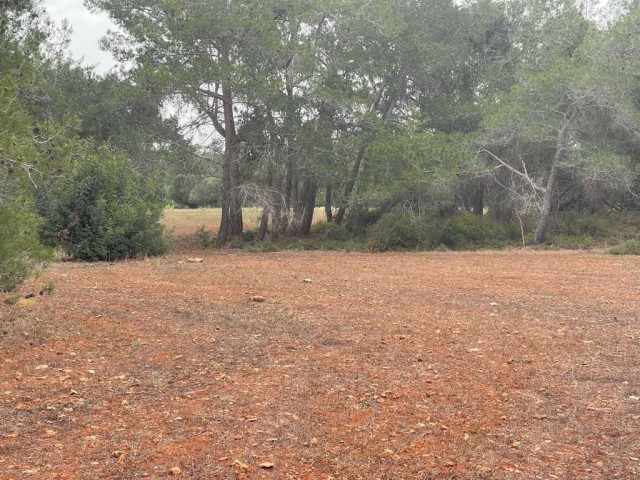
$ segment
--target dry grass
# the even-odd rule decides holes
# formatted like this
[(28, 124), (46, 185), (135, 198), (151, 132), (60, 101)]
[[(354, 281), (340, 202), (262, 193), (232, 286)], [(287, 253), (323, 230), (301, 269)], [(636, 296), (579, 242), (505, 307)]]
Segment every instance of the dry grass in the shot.
[[(188, 250), (159, 259), (108, 264), (57, 263), (47, 271), (45, 281), (55, 281), (57, 292), (21, 309), (25, 323), (36, 317), (43, 331), (38, 343), (6, 334), (0, 342), (3, 360), (0, 366), (0, 479), (43, 478), (166, 478), (171, 467), (181, 468), (181, 478), (204, 479), (273, 478), (320, 479), (634, 479), (640, 477), (640, 323), (638, 319), (640, 258), (569, 252), (367, 254), (288, 252), (260, 254), (200, 251), (203, 263), (188, 263)], [(3, 307), (3, 322), (18, 311)], [(263, 461), (274, 463), (274, 468), (260, 468)], [(262, 295), (263, 303), (249, 300)]]

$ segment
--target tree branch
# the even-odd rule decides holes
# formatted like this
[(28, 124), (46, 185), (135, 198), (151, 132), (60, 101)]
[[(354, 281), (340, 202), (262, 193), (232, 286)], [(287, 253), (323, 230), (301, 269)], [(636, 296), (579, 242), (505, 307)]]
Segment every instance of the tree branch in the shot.
[(496, 155), (490, 151), (483, 148), (478, 151), (478, 155), (482, 153), (487, 154), (500, 163), (500, 165), (496, 168), (504, 167), (508, 169), (508, 170), (524, 179), (535, 191), (541, 192), (545, 192), (547, 190), (536, 183), (531, 178), (528, 174), (524, 173), (508, 164)]

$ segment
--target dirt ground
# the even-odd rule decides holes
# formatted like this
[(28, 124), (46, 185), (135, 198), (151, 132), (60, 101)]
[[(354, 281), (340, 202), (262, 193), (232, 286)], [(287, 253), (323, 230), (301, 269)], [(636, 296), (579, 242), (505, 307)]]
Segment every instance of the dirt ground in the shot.
[[(185, 246), (162, 258), (114, 263), (57, 262), (39, 279), (22, 287), (18, 294), (36, 293), (36, 297), (1, 307), (0, 366), (0, 479), (85, 479), (186, 478), (205, 479), (640, 479), (640, 259), (585, 252), (508, 251), (504, 252), (380, 254), (310, 252), (246, 253), (192, 249)], [(52, 280), (56, 288), (52, 295), (37, 295), (41, 286)]]

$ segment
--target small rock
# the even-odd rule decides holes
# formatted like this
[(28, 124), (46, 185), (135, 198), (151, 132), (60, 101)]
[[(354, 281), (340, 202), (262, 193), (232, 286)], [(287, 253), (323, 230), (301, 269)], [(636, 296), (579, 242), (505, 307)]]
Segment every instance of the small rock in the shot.
[(259, 464), (259, 467), (265, 469), (270, 469), (274, 467), (274, 464), (271, 462), (264, 462)]
[(303, 279), (303, 283), (312, 283), (312, 279), (308, 278), (304, 278), (306, 279)]
[(35, 370), (38, 371), (45, 370), (49, 368), (49, 366), (45, 364), (41, 365), (39, 365), (35, 367)]
[(202, 263), (203, 261), (203, 259), (198, 257), (192, 257), (187, 259), (187, 261), (190, 263)]
[(249, 299), (249, 301), (254, 302), (264, 302), (265, 300), (266, 299), (262, 296), (251, 296)]
[(171, 467), (169, 470), (170, 475), (175, 476), (181, 475), (182, 471), (180, 467), (174, 466), (175, 467)]
[(495, 302), (491, 302), (490, 305), (491, 306), (499, 306), (499, 303)]

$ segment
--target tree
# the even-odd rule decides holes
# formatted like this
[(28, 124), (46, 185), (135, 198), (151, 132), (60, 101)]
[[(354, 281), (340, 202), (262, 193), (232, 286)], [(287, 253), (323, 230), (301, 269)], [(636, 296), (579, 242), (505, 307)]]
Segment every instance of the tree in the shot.
[(32, 189), (43, 176), (50, 174), (54, 166), (45, 153), (53, 145), (51, 139), (59, 130), (56, 126), (38, 123), (30, 113), (26, 105), (37, 85), (36, 68), (39, 57), (39, 49), (44, 37), (31, 1), (15, 1), (0, 2), (0, 103), (0, 291), (12, 290), (29, 276), (36, 267), (49, 258), (50, 252), (39, 243), (37, 233), (39, 222), (33, 211)]
[(612, 79), (604, 77), (590, 65), (584, 65), (560, 59), (545, 72), (530, 76), (527, 82), (512, 88), (508, 96), (503, 98), (497, 111), (486, 119), (487, 134), (478, 153), (508, 173), (507, 187), (521, 203), (523, 210), (536, 209), (537, 223), (533, 243), (543, 243), (552, 209), (558, 198), (558, 185), (562, 175), (575, 179), (587, 172), (599, 170), (601, 182), (616, 182), (629, 185), (633, 174), (624, 155), (616, 152), (615, 138), (636, 136), (638, 125), (636, 114), (624, 103), (622, 92), (616, 91)]
[(251, 116), (254, 103), (246, 100), (253, 98), (256, 92), (268, 89), (274, 73), (279, 71), (269, 50), (278, 34), (275, 25), (278, 15), (278, 3), (230, 1), (128, 0), (87, 0), (88, 5), (106, 10), (126, 33), (121, 35), (113, 35), (109, 45), (121, 58), (136, 60), (134, 76), (159, 89), (167, 99), (187, 102), (198, 114), (197, 122), (206, 121), (224, 140), (224, 155), (222, 167), (223, 184), (221, 205), (222, 217), (217, 242), (224, 245), (229, 236), (242, 232), (242, 215), (239, 191), (241, 160), (238, 142), (238, 122)]

